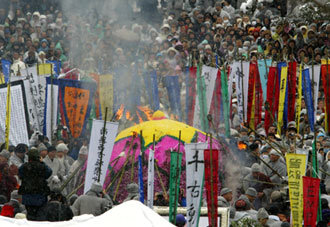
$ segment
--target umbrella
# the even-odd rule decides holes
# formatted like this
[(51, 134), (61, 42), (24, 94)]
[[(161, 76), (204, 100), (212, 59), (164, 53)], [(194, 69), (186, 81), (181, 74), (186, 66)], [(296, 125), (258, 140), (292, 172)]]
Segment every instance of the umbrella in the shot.
[[(107, 175), (104, 186), (106, 188), (110, 183), (114, 175), (109, 176), (109, 171), (113, 174), (121, 170), (127, 161), (130, 161), (124, 174), (119, 188), (120, 194), (118, 198), (119, 200), (124, 198), (126, 186), (131, 180), (131, 173), (133, 173), (133, 182), (138, 182), (138, 169), (136, 162), (141, 150), (141, 141), (142, 143), (142, 150), (144, 153), (143, 178), (144, 184), (146, 187), (147, 177), (147, 162), (150, 149), (153, 149), (153, 137), (155, 134), (155, 159), (158, 166), (161, 171), (160, 175), (166, 188), (168, 188), (170, 167), (170, 151), (174, 151), (178, 149), (179, 139), (179, 131), (181, 131), (180, 151), (183, 155), (181, 166), (185, 167), (184, 143), (201, 142), (206, 142), (206, 137), (205, 133), (197, 129), (183, 123), (165, 118), (164, 112), (156, 111), (153, 115), (151, 120), (142, 123), (126, 129), (119, 133), (116, 139), (111, 158)], [(157, 174), (155, 172), (155, 193), (161, 191), (161, 183)], [(185, 171), (184, 167), (181, 176), (181, 188), (185, 188)], [(212, 147), (215, 149), (220, 149), (220, 145), (214, 138)], [(131, 166), (133, 166), (133, 172), (131, 172)], [(133, 155), (135, 158), (133, 162), (132, 160)]]

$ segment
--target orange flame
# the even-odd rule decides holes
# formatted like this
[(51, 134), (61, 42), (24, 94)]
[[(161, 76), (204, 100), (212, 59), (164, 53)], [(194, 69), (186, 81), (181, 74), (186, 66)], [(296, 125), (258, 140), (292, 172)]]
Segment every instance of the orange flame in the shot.
[(143, 121), (139, 113), (137, 112), (139, 111), (136, 111), (139, 121), (139, 123), (142, 123)]
[(132, 117), (129, 111), (127, 111), (126, 114), (126, 119), (130, 121), (134, 120), (133, 119), (133, 115)]
[(138, 109), (142, 111), (146, 116), (147, 120), (152, 120), (152, 113), (153, 111), (146, 106), (138, 106)]
[(116, 114), (116, 119), (117, 121), (121, 119), (123, 115), (124, 109), (124, 105), (122, 104), (118, 110)]
[(243, 150), (247, 148), (247, 145), (243, 143), (239, 143), (238, 145), (238, 149), (241, 150)]

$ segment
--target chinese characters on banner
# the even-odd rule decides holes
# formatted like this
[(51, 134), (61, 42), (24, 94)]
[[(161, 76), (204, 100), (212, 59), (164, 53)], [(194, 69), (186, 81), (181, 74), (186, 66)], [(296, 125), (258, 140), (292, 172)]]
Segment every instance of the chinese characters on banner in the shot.
[[(20, 143), (24, 143), (29, 145), (28, 129), (27, 120), (27, 114), (25, 96), (23, 86), (23, 81), (12, 82), (10, 91), (11, 97), (10, 105), (11, 107), (10, 122), (9, 139), (9, 143), (15, 146)], [(6, 116), (7, 86), (3, 84), (0, 89), (0, 141), (5, 141), (5, 128)]]
[(203, 192), (204, 176), (204, 151), (207, 147), (207, 143), (193, 143), (191, 144), (185, 144), (186, 164), (186, 187), (187, 209), (187, 227), (197, 227), (199, 223), (200, 212), (202, 196)]
[(305, 174), (306, 166), (306, 155), (300, 154), (289, 154), (289, 152), (286, 156), (287, 170), (288, 176), (289, 194), (291, 210), (292, 220), (293, 227), (302, 227), (303, 207), (303, 183), (302, 178)]
[(181, 171), (182, 153), (176, 152), (171, 152), (170, 171), (170, 184), (169, 189), (170, 187), (169, 204), (169, 220), (171, 223), (175, 223), (176, 214), (178, 202), (179, 192), (180, 181)]
[(148, 168), (148, 180), (147, 197), (147, 206), (151, 208), (151, 209), (153, 208), (154, 192), (154, 150), (150, 149), (149, 151)]
[(108, 114), (107, 119), (110, 119), (113, 114), (113, 76), (111, 75), (100, 75), (99, 78), (99, 96), (101, 108), (102, 116), (104, 120), (105, 110), (107, 106), (108, 108)]
[(204, 151), (205, 169), (205, 181), (207, 200), (208, 217), (209, 221), (209, 226), (213, 227), (217, 227), (218, 225), (217, 199), (218, 193), (218, 176), (219, 156), (219, 152), (220, 151), (216, 150), (205, 149)]
[(78, 138), (82, 132), (88, 107), (90, 91), (89, 90), (73, 87), (65, 87), (64, 101), (66, 109), (67, 116), (69, 121), (69, 128), (73, 137)]
[[(84, 189), (85, 194), (89, 190), (93, 182), (97, 181), (99, 172), (99, 167), (101, 155), (102, 143), (102, 136), (104, 124), (104, 121), (100, 120), (93, 120), (93, 122), (89, 147), (88, 157), (85, 182)], [(106, 173), (112, 152), (114, 144), (118, 129), (118, 123), (108, 122), (106, 124), (106, 131), (104, 143), (104, 147), (102, 159), (102, 164), (100, 176), (100, 184), (103, 185), (105, 179)]]
[(303, 176), (303, 186), (304, 214), (304, 226), (309, 227), (316, 227), (317, 217), (318, 208), (319, 204), (319, 197), (320, 179), (316, 178), (309, 177)]

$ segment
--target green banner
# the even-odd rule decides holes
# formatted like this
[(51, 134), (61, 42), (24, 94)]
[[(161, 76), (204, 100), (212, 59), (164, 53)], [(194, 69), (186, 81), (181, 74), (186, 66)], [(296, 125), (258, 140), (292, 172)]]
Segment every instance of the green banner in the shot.
[(208, 131), (208, 126), (207, 115), (208, 113), (207, 108), (207, 104), (205, 92), (206, 92), (204, 79), (201, 78), (201, 70), (199, 64), (197, 64), (197, 92), (200, 109), (200, 116), (201, 126), (203, 131), (206, 132)]
[[(316, 145), (316, 141), (314, 137), (314, 141), (312, 145), (313, 150), (312, 151), (312, 177), (315, 178), (319, 178), (319, 168), (317, 158)], [(319, 204), (318, 211), (317, 222), (322, 221), (322, 216), (321, 199), (321, 193), (319, 190)]]
[(228, 90), (228, 85), (226, 72), (223, 68), (221, 71), (221, 91), (222, 95), (223, 109), (225, 125), (225, 131), (226, 137), (230, 137), (230, 132), (229, 115), (229, 107)]
[(182, 157), (182, 153), (176, 152), (171, 152), (170, 171), (170, 181), (169, 190), (170, 188), (169, 195), (169, 221), (175, 225), (177, 210), (179, 194), (180, 185), (181, 167)]

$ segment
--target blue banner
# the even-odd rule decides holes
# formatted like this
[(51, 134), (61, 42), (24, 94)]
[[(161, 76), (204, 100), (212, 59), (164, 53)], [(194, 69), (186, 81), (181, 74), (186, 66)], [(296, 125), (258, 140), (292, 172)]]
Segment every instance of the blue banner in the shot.
[(143, 183), (142, 162), (142, 157), (140, 154), (138, 157), (138, 166), (139, 164), (138, 172), (139, 172), (138, 178), (139, 188), (140, 200), (143, 204), (144, 202), (144, 188)]
[(167, 91), (170, 105), (172, 113), (180, 117), (181, 120), (181, 101), (180, 92), (179, 77), (177, 76), (166, 76), (165, 79), (165, 84)]
[(311, 82), (310, 78), (309, 69), (304, 69), (302, 73), (303, 78), (303, 82), (302, 85), (303, 89), (304, 97), (306, 105), (308, 117), (308, 121), (312, 132), (314, 132), (314, 108), (312, 95)]
[(271, 66), (272, 60), (270, 59), (265, 59), (267, 60), (261, 59), (263, 60), (258, 60), (258, 67), (260, 78), (261, 83), (263, 92), (263, 98), (264, 102), (266, 101), (267, 93), (267, 85), (268, 77), (269, 67)]
[(157, 74), (155, 70), (151, 73), (150, 77), (151, 79), (152, 96), (153, 100), (152, 105), (154, 111), (155, 111), (159, 110), (160, 106), (159, 97), (158, 89)]
[(53, 66), (53, 70), (55, 74), (56, 78), (57, 77), (60, 75), (61, 69), (61, 62), (59, 61), (52, 60), (54, 61), (47, 60), (46, 63), (51, 63)]
[(11, 62), (7, 60), (3, 59), (1, 61), (2, 66), (2, 70), (5, 80), (6, 84), (8, 82), (10, 74)]
[(188, 112), (190, 111), (189, 100), (190, 96), (189, 98), (189, 78), (190, 80), (189, 71), (189, 67), (186, 67), (186, 69), (184, 73), (185, 77), (186, 90), (185, 107), (185, 121), (187, 125), (188, 123)]

